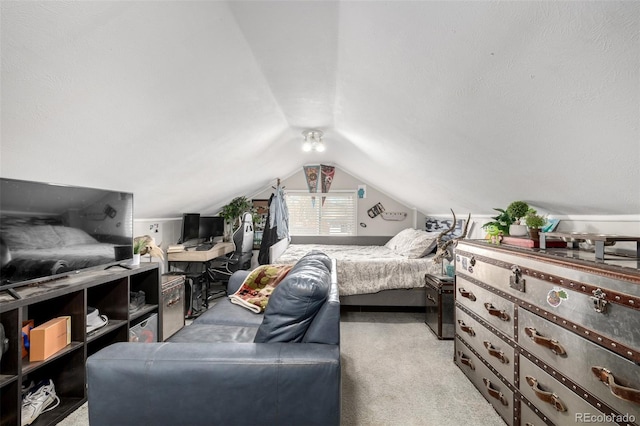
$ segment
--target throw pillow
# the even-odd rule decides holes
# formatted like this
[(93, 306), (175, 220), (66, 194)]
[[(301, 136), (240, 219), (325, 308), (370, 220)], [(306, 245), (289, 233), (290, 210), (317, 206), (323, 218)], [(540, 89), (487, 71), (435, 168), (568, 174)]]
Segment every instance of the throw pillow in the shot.
[(268, 305), (270, 296), (279, 283), (283, 280), (291, 269), (293, 265), (261, 265), (249, 273), (236, 293), (229, 296), (230, 302), (246, 308), (256, 313), (262, 313)]
[(253, 341), (259, 343), (282, 342), (301, 342), (309, 326), (326, 300), (330, 286), (330, 271), (331, 259), (325, 254), (318, 251), (312, 251), (299, 260), (293, 267), (284, 280), (276, 287), (271, 296), (264, 314), (264, 318)]

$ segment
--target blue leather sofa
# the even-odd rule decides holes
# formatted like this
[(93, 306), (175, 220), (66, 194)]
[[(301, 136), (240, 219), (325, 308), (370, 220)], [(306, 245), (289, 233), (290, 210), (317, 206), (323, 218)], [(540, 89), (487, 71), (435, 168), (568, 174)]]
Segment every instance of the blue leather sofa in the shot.
[[(340, 338), (340, 308), (334, 261), (321, 252), (310, 252), (297, 263), (271, 295), (265, 314), (256, 314), (223, 298), (191, 324), (185, 327), (164, 343), (116, 343), (89, 357), (87, 362), (89, 419), (92, 426), (116, 425), (338, 425), (340, 421), (341, 375), (339, 342)], [(235, 293), (249, 272), (239, 271), (233, 274), (228, 285), (229, 294)]]

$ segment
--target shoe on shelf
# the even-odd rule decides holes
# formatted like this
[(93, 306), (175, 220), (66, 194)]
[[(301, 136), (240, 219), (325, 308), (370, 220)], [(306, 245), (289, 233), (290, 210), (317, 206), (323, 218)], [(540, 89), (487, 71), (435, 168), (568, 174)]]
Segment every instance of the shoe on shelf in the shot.
[(129, 312), (132, 313), (138, 310), (144, 306), (146, 302), (146, 297), (145, 292), (141, 290), (137, 292), (130, 292)]
[(55, 391), (54, 385), (52, 380), (48, 379), (38, 383), (33, 390), (28, 393), (23, 399), (21, 411), (22, 426), (29, 425), (35, 421), (39, 415), (55, 408), (60, 404), (60, 400)]
[(108, 323), (108, 316), (100, 314), (98, 309), (91, 307), (87, 307), (87, 319), (86, 330), (87, 334), (97, 330), (107, 325)]

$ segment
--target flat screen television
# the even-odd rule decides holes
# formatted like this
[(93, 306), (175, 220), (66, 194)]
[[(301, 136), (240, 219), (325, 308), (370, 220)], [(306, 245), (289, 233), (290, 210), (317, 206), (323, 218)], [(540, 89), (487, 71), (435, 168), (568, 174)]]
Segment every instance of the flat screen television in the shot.
[(0, 178), (0, 257), (1, 261), (0, 280), (0, 290), (56, 278), (90, 268), (103, 268), (124, 263), (133, 256), (133, 194), (119, 191), (44, 183), (4, 178)]
[(206, 241), (212, 241), (214, 238), (224, 236), (224, 218), (219, 216), (200, 216), (199, 225), (199, 239)]
[(192, 245), (197, 245), (199, 236), (199, 229), (200, 213), (184, 213), (183, 216), (180, 242), (181, 244)]

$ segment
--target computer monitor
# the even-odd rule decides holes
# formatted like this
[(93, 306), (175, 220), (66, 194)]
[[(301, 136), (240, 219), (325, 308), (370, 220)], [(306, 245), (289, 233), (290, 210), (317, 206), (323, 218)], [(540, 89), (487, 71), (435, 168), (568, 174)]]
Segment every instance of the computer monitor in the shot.
[(198, 238), (203, 239), (206, 241), (212, 241), (214, 238), (219, 237), (224, 235), (224, 218), (219, 216), (201, 216), (199, 222), (199, 233)]
[[(182, 229), (180, 243), (184, 244), (192, 240), (196, 240), (199, 238), (200, 214), (196, 213), (187, 213), (183, 214)], [(193, 242), (197, 244), (197, 241)]]

